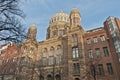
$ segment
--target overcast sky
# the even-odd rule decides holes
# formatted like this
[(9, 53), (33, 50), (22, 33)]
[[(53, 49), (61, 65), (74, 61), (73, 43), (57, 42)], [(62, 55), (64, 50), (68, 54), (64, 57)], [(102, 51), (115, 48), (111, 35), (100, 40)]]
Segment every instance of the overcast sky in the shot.
[(23, 1), (21, 7), (24, 12), (26, 16), (25, 20), (23, 21), (25, 25), (26, 28), (28, 29), (29, 26), (34, 23), (35, 24), (37, 25), (38, 30), (37, 35), (37, 39), (38, 41), (45, 40), (46, 36), (46, 32), (47, 28), (49, 25), (49, 21), (52, 16), (58, 12), (62, 11), (61, 10), (68, 14), (70, 14), (71, 9), (75, 7), (79, 9), (82, 19), (82, 25), (85, 31), (86, 30), (93, 29), (98, 27), (102, 27), (104, 22), (108, 16), (112, 16), (120, 18), (120, 0), (28, 0), (24, 2)]

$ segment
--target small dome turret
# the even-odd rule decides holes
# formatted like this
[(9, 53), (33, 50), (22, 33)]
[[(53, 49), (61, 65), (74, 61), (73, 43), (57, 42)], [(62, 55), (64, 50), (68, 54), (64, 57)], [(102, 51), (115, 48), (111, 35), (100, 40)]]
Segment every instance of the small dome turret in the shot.
[(35, 24), (32, 24), (29, 29), (29, 30), (34, 31), (35, 30), (36, 32), (37, 28)]
[(29, 29), (27, 34), (27, 38), (30, 39), (36, 39), (37, 28), (35, 24), (32, 24)]
[(71, 11), (70, 16), (70, 24), (73, 28), (74, 25), (74, 27), (79, 25), (80, 27), (81, 23), (81, 18), (79, 10), (77, 8), (73, 8)]
[(76, 13), (80, 14), (79, 10), (77, 8), (73, 8), (71, 11), (71, 14), (75, 14)]

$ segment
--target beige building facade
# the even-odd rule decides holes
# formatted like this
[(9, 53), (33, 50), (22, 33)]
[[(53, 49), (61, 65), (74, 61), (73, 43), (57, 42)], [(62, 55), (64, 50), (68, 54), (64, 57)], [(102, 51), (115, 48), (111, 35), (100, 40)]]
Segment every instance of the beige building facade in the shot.
[[(107, 64), (106, 70), (111, 71), (112, 71), (112, 74), (108, 74), (115, 80), (119, 80), (119, 78), (115, 78), (115, 76), (119, 77), (118, 73), (114, 74), (114, 69), (115, 71), (116, 66), (114, 66), (114, 63), (111, 57), (114, 55), (115, 56), (111, 51), (110, 53), (109, 43), (107, 40), (106, 32), (105, 32), (104, 28), (95, 29), (87, 31), (84, 31), (82, 27), (81, 21), (81, 17), (80, 13), (77, 8), (73, 8), (70, 13), (70, 15), (67, 14), (61, 11), (61, 12), (55, 14), (50, 20), (49, 27), (47, 28), (46, 39), (46, 40), (38, 42), (36, 39), (37, 27), (34, 25), (31, 26), (28, 31), (27, 38), (21, 45), (21, 54), (20, 59), (18, 62), (17, 75), (17, 80), (89, 80), (87, 79), (96, 80), (106, 80), (110, 79), (109, 77), (105, 77), (109, 75), (104, 74), (104, 77), (98, 74), (105, 70), (102, 64), (103, 63)], [(94, 56), (98, 55), (98, 53), (103, 55), (103, 58), (99, 58), (99, 60), (104, 60), (104, 62), (100, 62), (100, 64), (95, 64), (95, 65), (88, 63), (91, 59), (93, 61), (95, 60)], [(107, 56), (109, 51), (110, 54), (110, 59), (109, 63), (106, 62), (107, 58), (104, 55), (107, 51)], [(91, 64), (94, 68), (94, 73), (92, 73), (90, 69)], [(93, 54), (91, 50), (95, 48), (97, 51), (97, 55), (94, 49), (94, 52)], [(91, 41), (93, 38), (94, 42), (91, 46)], [(100, 37), (102, 41), (98, 40), (98, 36)], [(104, 50), (100, 53), (98, 52), (103, 49)], [(105, 44), (103, 43), (105, 40)]]
[[(33, 25), (29, 28), (27, 36), (27, 38), (21, 45), (21, 54), (22, 52), (21, 58), (19, 62), (22, 66), (23, 67), (18, 67), (18, 78), (21, 77), (24, 79), (19, 79), (22, 80), (26, 80), (23, 77), (28, 76), (27, 79), (31, 79), (32, 76), (38, 76), (38, 79), (51, 80), (67, 80), (72, 79), (79, 80), (83, 77), (85, 77), (84, 72), (85, 66), (79, 64), (83, 64), (85, 63), (84, 54), (83, 35), (85, 32), (82, 28), (81, 21), (81, 17), (79, 12), (78, 9), (74, 8), (69, 15), (61, 11), (62, 12), (57, 13), (51, 18), (49, 26), (47, 30), (46, 40), (39, 42), (36, 41), (36, 35), (37, 29), (35, 25)], [(33, 72), (37, 72), (39, 74), (34, 75)], [(31, 60), (34, 64), (31, 65)], [(34, 71), (32, 66), (37, 66), (35, 67), (34, 67)], [(29, 70), (28, 68), (29, 65)], [(27, 75), (32, 75), (30, 76)], [(82, 79), (83, 80), (86, 78)], [(37, 62), (39, 63), (36, 63)], [(20, 69), (22, 70), (19, 70)], [(23, 74), (24, 73), (26, 74)]]

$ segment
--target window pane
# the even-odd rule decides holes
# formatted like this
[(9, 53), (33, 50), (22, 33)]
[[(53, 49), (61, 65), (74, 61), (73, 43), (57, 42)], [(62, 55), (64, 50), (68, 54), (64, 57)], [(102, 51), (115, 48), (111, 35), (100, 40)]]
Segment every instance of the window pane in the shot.
[(49, 57), (49, 65), (52, 65), (54, 62), (54, 57)]
[(100, 54), (100, 49), (98, 48), (94, 49), (96, 50), (96, 55), (98, 59), (101, 55)]
[(47, 59), (45, 58), (42, 59), (43, 66), (47, 65)]
[(96, 74), (95, 65), (90, 65), (90, 70), (92, 75), (94, 76)]
[(50, 52), (49, 56), (53, 56), (54, 54), (54, 49), (53, 46), (50, 50)]
[(101, 41), (105, 41), (105, 36), (101, 36)]
[(60, 55), (56, 57), (56, 62), (58, 65), (61, 61), (61, 56)]
[(113, 74), (112, 64), (111, 63), (107, 63), (107, 69), (109, 74)]
[(87, 44), (91, 44), (91, 39), (87, 39)]
[(103, 64), (99, 64), (98, 67), (99, 73), (100, 75), (104, 75), (104, 73)]
[(72, 42), (77, 42), (78, 38), (77, 34), (73, 34), (72, 37)]
[(97, 44), (98, 40), (95, 36), (94, 41), (95, 44), (96, 42)]
[(79, 63), (73, 63), (73, 73), (75, 74), (76, 73), (80, 73), (80, 68)]
[(75, 55), (75, 48), (71, 49), (74, 51), (72, 51), (73, 55), (73, 58), (77, 57)]
[(105, 56), (109, 56), (108, 48), (107, 47), (103, 47), (104, 53)]
[(73, 58), (78, 58), (79, 56), (78, 47), (74, 47), (73, 46), (72, 51)]
[(61, 46), (58, 46), (57, 51), (57, 55), (61, 55), (62, 54), (62, 50)]
[(43, 57), (47, 57), (47, 49), (44, 49), (43, 52)]
[(91, 49), (89, 50), (88, 51), (89, 58), (93, 58), (92, 50)]
[(76, 68), (76, 73), (80, 73), (80, 68), (79, 63), (76, 63), (77, 69)]
[(76, 57), (78, 58), (79, 57), (78, 48), (77, 46), (76, 48)]

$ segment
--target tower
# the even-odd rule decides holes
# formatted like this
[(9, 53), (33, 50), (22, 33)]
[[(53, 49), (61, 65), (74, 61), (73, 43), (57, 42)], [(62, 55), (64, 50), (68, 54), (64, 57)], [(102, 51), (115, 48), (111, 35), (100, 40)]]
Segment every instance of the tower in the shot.
[(81, 18), (79, 10), (77, 8), (73, 8), (71, 11), (70, 16), (70, 24), (73, 28), (74, 25), (74, 27), (79, 25), (80, 27), (81, 23)]
[(18, 65), (17, 72), (18, 76), (17, 77), (18, 79), (16, 80), (36, 80), (37, 78), (36, 74), (35, 73), (36, 62), (37, 60), (38, 46), (36, 38), (37, 29), (35, 24), (33, 24), (33, 26), (32, 24), (28, 30), (27, 37), (27, 38), (23, 43), (22, 41), (21, 48), (21, 52), (20, 57), (18, 63), (19, 67)]
[[(107, 34), (109, 37), (111, 41), (114, 45), (112, 45), (113, 48), (115, 48), (115, 52), (117, 53), (119, 59), (118, 60), (120, 64), (120, 20), (119, 19), (115, 17), (109, 16), (105, 22), (104, 23), (104, 27), (107, 33)], [(114, 49), (110, 49), (112, 50)], [(113, 46), (114, 46), (115, 47), (113, 47)], [(112, 52), (113, 52), (114, 51), (112, 51)]]
[(35, 41), (36, 37), (37, 29), (35, 24), (32, 24), (29, 29), (27, 35), (27, 39), (34, 39)]

